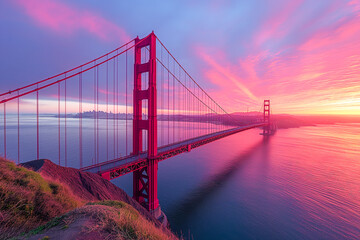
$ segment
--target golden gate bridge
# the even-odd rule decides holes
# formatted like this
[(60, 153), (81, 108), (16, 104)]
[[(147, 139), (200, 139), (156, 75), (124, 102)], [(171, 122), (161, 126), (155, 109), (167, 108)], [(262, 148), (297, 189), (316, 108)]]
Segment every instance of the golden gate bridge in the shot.
[[(142, 39), (136, 38), (114, 50), (91, 61), (46, 79), (0, 94), (1, 115), (3, 120), (0, 132), (4, 137), (0, 152), (4, 157), (21, 163), (33, 156), (37, 159), (49, 158), (48, 150), (56, 152), (57, 158), (52, 160), (63, 166), (71, 166), (86, 171), (100, 174), (104, 178), (110, 180), (133, 172), (133, 198), (145, 207), (157, 218), (162, 216), (157, 195), (157, 171), (159, 162), (230, 135), (255, 128), (262, 128), (262, 135), (267, 136), (273, 134), (274, 126), (270, 118), (270, 100), (263, 100), (262, 110), (252, 115), (236, 116), (228, 113), (196, 82), (153, 32)], [(34, 134), (30, 134), (28, 128), (33, 128)], [(33, 146), (33, 150), (29, 150), (29, 146)]]

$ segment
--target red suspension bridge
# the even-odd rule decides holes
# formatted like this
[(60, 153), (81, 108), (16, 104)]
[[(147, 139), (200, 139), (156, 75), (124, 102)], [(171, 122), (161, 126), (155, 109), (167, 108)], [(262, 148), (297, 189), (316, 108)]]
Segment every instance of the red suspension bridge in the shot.
[(102, 56), (84, 64), (52, 77), (0, 94), (1, 116), (2, 121), (0, 131), (3, 138), (0, 148), (3, 156), (19, 163), (31, 159), (48, 158), (64, 166), (69, 166), (96, 173), (109, 180), (133, 172), (133, 197), (157, 217), (161, 214), (157, 194), (157, 171), (159, 162), (211, 142), (239, 132), (254, 128), (263, 128), (262, 135), (272, 135), (273, 129), (270, 119), (270, 101), (266, 100), (261, 104), (263, 110), (253, 114), (233, 115), (228, 113), (195, 81), (164, 45), (155, 34), (151, 34), (142, 39), (137, 38)]

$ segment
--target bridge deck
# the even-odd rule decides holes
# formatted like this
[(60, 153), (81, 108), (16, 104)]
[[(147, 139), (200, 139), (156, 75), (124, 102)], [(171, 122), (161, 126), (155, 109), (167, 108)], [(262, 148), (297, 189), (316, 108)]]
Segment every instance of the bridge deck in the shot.
[[(189, 152), (190, 150), (214, 141), (236, 133), (244, 131), (249, 129), (261, 127), (265, 125), (265, 123), (258, 123), (254, 124), (248, 125), (234, 128), (214, 133), (201, 136), (165, 146), (158, 148), (158, 152), (157, 159), (161, 161), (184, 152)], [(116, 159), (93, 165), (81, 169), (81, 170), (90, 172), (97, 173), (108, 179), (112, 179), (140, 169), (148, 165), (147, 156), (147, 152), (144, 152), (135, 156), (131, 155)]]

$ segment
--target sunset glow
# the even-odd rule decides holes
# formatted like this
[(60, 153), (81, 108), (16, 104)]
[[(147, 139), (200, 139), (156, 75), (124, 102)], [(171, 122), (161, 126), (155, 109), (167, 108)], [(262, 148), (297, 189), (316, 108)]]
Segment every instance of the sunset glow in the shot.
[(149, 1), (97, 0), (0, 0), (0, 239), (97, 239), (221, 240), (256, 239), (266, 240), (341, 239), (359, 239), (360, 231), (360, 0), (187, 0), (175, 1), (153, 0)]
[[(2, 77), (14, 81), (1, 81), (0, 88), (4, 90), (13, 89), (24, 83), (28, 83), (63, 71), (71, 66), (80, 64), (121, 44), (137, 35), (148, 34), (152, 29), (171, 47), (192, 76), (220, 103), (230, 112), (257, 110), (265, 98), (271, 99), (276, 113), (303, 114), (359, 114), (360, 100), (360, 2), (356, 0), (346, 1), (341, 0), (321, 1), (300, 0), (292, 1), (213, 1), (207, 6), (189, 2), (189, 9), (176, 3), (165, 7), (159, 2), (151, 3), (156, 7), (155, 14), (145, 11), (150, 3), (139, 4), (140, 18), (128, 11), (128, 3), (117, 2), (117, 8), (88, 3), (87, 1), (66, 1), (50, 0), (42, 1), (8, 0), (1, 3), (1, 9), (7, 8), (11, 10), (2, 15), (1, 28), (11, 29), (23, 39), (19, 42), (13, 44), (10, 36), (1, 40), (4, 56), (9, 56), (21, 44), (25, 51), (38, 50), (34, 55), (23, 56), (22, 65), (23, 71), (14, 73), (15, 66), (11, 62), (2, 60)], [(31, 40), (37, 42), (36, 46), (28, 44), (27, 34), (29, 30), (38, 33), (39, 37)], [(179, 8), (177, 19), (168, 16), (168, 9)], [(164, 18), (170, 18), (169, 23), (164, 22)], [(52, 47), (62, 45), (60, 50)], [(43, 49), (51, 43), (51, 48)], [(33, 74), (29, 77), (30, 68)], [(18, 16), (17, 20), (10, 16)], [(45, 56), (39, 52), (47, 52)], [(89, 38), (89, 43), (83, 44)]]

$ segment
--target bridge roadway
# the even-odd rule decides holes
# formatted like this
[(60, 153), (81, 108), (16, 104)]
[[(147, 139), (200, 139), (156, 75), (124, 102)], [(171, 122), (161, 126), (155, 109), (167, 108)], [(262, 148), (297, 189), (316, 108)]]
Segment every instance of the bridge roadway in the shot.
[[(249, 125), (237, 127), (222, 131), (201, 136), (183, 141), (164, 146), (158, 148), (158, 153), (156, 158), (160, 161), (164, 160), (184, 152), (189, 152), (193, 149), (214, 141), (236, 133), (240, 132), (254, 128), (262, 127), (266, 125), (266, 123), (257, 123)], [(80, 170), (99, 174), (106, 179), (110, 180), (140, 169), (148, 165), (147, 152), (143, 152), (138, 155), (130, 155), (85, 167)]]

